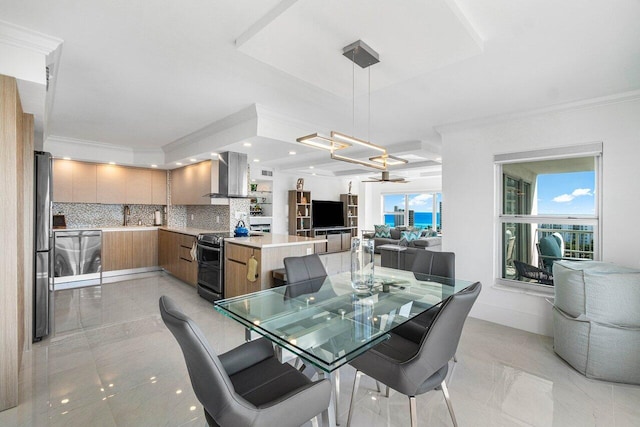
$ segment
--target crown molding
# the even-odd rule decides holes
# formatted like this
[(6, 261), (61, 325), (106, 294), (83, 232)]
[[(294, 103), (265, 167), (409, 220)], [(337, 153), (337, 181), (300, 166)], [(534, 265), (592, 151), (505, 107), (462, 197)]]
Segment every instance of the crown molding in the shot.
[(51, 36), (23, 27), (4, 21), (0, 21), (0, 43), (6, 44), (37, 53), (47, 55), (56, 50), (64, 41), (56, 37)]
[(130, 147), (89, 140), (80, 139), (54, 135), (52, 135), (47, 138), (46, 143), (75, 144), (73, 145), (83, 146), (91, 148), (109, 149), (121, 151), (131, 153), (135, 151), (134, 148)]
[(56, 157), (68, 156), (74, 159), (102, 163), (113, 161), (119, 164), (135, 166), (146, 166), (149, 164), (156, 164), (161, 165), (165, 164), (165, 155), (161, 148), (135, 148), (131, 147), (75, 138), (52, 135), (47, 138), (44, 143), (44, 150), (50, 152)]
[(252, 120), (256, 120), (258, 118), (256, 104), (252, 104), (252, 105), (203, 127), (197, 130), (163, 146), (162, 148), (165, 153), (170, 152), (187, 145), (198, 142), (206, 138), (236, 126)]
[(491, 125), (514, 120), (518, 120), (536, 116), (554, 113), (560, 113), (574, 110), (595, 108), (613, 104), (636, 101), (640, 99), (640, 90), (635, 90), (626, 92), (599, 97), (559, 104), (541, 108), (497, 115), (440, 125), (433, 128), (441, 135), (444, 133)]

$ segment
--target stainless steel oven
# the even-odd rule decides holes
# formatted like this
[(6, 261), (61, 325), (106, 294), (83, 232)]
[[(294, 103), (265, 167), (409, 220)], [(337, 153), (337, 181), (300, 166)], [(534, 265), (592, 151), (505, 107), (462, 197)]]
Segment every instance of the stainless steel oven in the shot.
[(197, 242), (198, 280), (197, 287), (197, 291), (200, 296), (212, 302), (224, 298), (224, 237), (228, 237), (230, 234), (212, 233), (207, 233), (198, 235)]

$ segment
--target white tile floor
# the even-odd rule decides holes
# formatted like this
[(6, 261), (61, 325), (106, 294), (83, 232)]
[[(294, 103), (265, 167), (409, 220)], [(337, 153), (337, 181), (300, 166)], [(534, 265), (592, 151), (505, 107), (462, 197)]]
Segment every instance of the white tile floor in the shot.
[[(216, 351), (223, 352), (243, 343), (244, 332), (240, 325), (214, 311), (210, 303), (198, 297), (193, 288), (165, 274), (95, 287), (57, 292), (55, 304), (55, 334), (24, 355), (19, 407), (0, 413), (0, 426), (205, 426), (202, 408), (193, 393), (180, 349), (160, 319), (157, 306), (160, 295), (170, 295), (198, 323)], [(640, 387), (588, 380), (569, 367), (552, 352), (552, 339), (471, 318), (465, 326), (458, 351), (458, 362), (448, 383), (459, 426), (640, 426)], [(388, 399), (376, 392), (375, 382), (364, 376), (357, 396), (358, 402), (354, 417), (355, 426), (409, 426), (408, 402), (405, 397), (393, 392)], [(452, 426), (442, 395), (437, 391), (417, 397), (420, 426)], [(340, 422), (345, 426), (354, 370), (348, 366), (341, 369)], [(345, 270), (345, 257), (330, 257), (325, 260), (330, 272)]]

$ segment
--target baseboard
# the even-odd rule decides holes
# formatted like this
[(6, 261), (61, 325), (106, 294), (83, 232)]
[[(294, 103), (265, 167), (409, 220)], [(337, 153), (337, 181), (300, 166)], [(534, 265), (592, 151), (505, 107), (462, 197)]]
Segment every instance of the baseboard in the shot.
[(532, 313), (524, 312), (504, 307), (485, 304), (477, 301), (470, 312), (470, 316), (476, 318), (530, 332), (537, 334), (548, 336), (553, 336), (552, 313), (552, 306), (545, 307), (544, 311), (540, 313)]

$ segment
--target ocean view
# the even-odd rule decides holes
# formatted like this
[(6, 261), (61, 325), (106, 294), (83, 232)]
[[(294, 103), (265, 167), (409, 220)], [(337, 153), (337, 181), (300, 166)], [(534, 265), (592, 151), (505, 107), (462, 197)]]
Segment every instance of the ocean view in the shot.
[[(413, 226), (418, 227), (426, 228), (430, 226), (433, 227), (433, 212), (414, 212), (413, 215), (414, 219)], [(390, 226), (403, 225), (404, 217), (403, 218), (404, 212), (398, 212), (402, 215), (386, 214), (385, 213), (384, 218), (385, 224)], [(438, 226), (440, 226), (441, 216), (438, 212), (436, 217)], [(396, 220), (400, 222), (400, 224), (396, 224)]]

